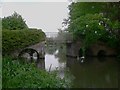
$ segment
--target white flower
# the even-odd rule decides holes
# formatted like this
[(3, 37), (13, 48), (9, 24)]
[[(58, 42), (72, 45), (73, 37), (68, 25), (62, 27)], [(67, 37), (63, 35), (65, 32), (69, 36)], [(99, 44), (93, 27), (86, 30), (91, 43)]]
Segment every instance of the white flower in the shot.
[(101, 25), (101, 23), (98, 24)]
[(94, 32), (97, 33), (97, 31)]
[(85, 26), (88, 27), (88, 25)]

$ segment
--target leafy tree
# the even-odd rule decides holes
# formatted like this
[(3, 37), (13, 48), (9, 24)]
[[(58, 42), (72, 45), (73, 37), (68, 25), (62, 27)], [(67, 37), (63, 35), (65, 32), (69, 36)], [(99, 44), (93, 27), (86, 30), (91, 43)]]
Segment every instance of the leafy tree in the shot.
[(28, 27), (21, 15), (19, 15), (19, 14), (15, 12), (10, 16), (2, 18), (2, 29), (15, 30), (27, 29)]
[(115, 20), (120, 21), (120, 14), (119, 16), (120, 10), (120, 2), (110, 2), (112, 3), (107, 3), (105, 4), (105, 8), (103, 9), (104, 11), (104, 16), (111, 19), (111, 20)]
[[(117, 3), (110, 3), (104, 2), (106, 3), (96, 2), (92, 2), (86, 3), (78, 2), (76, 3), (72, 3), (69, 7), (70, 13), (68, 30), (73, 33), (74, 39), (75, 40), (81, 40), (81, 37), (84, 44), (84, 47), (88, 47), (91, 44), (99, 40), (106, 42), (110, 45), (115, 47), (118, 42), (118, 40), (117, 36), (119, 36), (116, 32), (120, 31), (119, 26), (120, 28), (120, 23), (118, 19), (118, 15), (119, 9), (119, 4)], [(109, 5), (113, 4), (112, 5), (112, 6)], [(115, 14), (113, 13), (114, 11), (115, 13)], [(116, 17), (117, 17), (117, 18), (113, 18)], [(112, 43), (111, 41), (112, 39)], [(108, 7), (110, 8), (107, 8)], [(116, 8), (116, 11), (115, 10)]]

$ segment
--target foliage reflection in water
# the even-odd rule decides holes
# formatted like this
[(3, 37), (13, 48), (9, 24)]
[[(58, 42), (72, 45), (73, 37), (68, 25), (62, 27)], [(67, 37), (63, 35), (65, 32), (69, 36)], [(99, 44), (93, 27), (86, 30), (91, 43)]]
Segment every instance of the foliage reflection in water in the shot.
[(70, 72), (74, 75), (75, 79), (73, 81), (74, 87), (85, 88), (117, 88), (118, 86), (118, 80), (119, 76), (118, 69), (119, 66), (115, 59), (117, 58), (102, 58), (103, 60), (102, 61), (97, 58), (87, 58), (85, 62), (84, 60), (84, 63), (82, 63), (78, 61), (75, 58), (74, 60), (70, 58), (68, 58), (67, 61), (67, 67), (69, 67)]
[[(116, 59), (117, 58), (112, 57), (100, 58), (90, 57), (92, 58), (85, 58), (85, 59), (82, 63), (81, 61), (76, 59), (77, 58), (66, 57), (65, 54), (65, 50), (63, 49), (58, 48), (51, 54), (46, 53), (45, 62), (46, 71), (47, 69), (48, 71), (50, 66), (52, 63), (52, 67), (51, 70), (55, 70), (57, 66), (58, 71), (62, 73), (60, 73), (60, 76), (64, 77), (65, 70), (67, 70), (67, 74), (69, 69), (69, 75), (71, 74), (72, 81), (73, 87), (78, 88), (117, 88), (119, 86), (118, 83), (119, 74), (118, 72), (119, 64)], [(74, 76), (74, 80), (73, 78)]]
[(117, 62), (116, 58), (112, 57), (100, 58), (90, 57), (92, 58), (85, 58), (83, 62), (75, 58), (67, 57), (66, 58), (66, 54), (65, 47), (61, 48), (61, 46), (56, 47), (54, 46), (47, 46), (46, 49), (45, 59), (41, 60), (39, 60), (36, 64), (38, 68), (41, 68), (51, 72), (53, 71), (57, 71), (59, 77), (63, 78), (67, 78), (66, 80), (70, 82), (72, 82), (72, 87), (77, 88), (117, 88), (119, 86), (118, 83), (119, 75), (118, 68), (120, 67), (118, 62)]

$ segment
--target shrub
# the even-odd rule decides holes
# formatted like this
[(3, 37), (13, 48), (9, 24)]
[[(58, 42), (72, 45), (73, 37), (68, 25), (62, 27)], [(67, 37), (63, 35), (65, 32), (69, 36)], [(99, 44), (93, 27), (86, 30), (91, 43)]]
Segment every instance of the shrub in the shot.
[(3, 55), (6, 54), (8, 54), (12, 52), (17, 49), (23, 48), (36, 43), (43, 41), (45, 38), (45, 34), (40, 30), (2, 30), (2, 51)]

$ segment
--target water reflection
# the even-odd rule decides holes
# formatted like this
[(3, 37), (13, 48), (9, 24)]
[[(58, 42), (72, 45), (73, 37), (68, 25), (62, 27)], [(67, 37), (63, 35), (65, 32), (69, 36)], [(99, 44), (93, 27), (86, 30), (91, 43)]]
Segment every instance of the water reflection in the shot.
[[(58, 70), (58, 75), (62, 78), (63, 78), (65, 74), (65, 70), (68, 69), (71, 74), (71, 76), (74, 76), (74, 79), (72, 81), (73, 86), (71, 87), (78, 88), (116, 88), (120, 85), (118, 85), (119, 74), (118, 70), (120, 66), (117, 64), (119, 64), (116, 60), (116, 58), (109, 57), (103, 58), (91, 58), (93, 57), (86, 58), (82, 61), (79, 60), (75, 58), (70, 57), (66, 57), (66, 50), (65, 46), (62, 46), (62, 49), (61, 46), (47, 46), (46, 48), (45, 59), (42, 59), (38, 60), (36, 64), (38, 68), (43, 69), (45, 69), (47, 71), (51, 71)], [(34, 56), (35, 58), (35, 55)]]
[(52, 71), (57, 69), (59, 65), (58, 58), (57, 59), (54, 55), (48, 54), (46, 52), (45, 59), (45, 67), (48, 72), (51, 65), (51, 71)]
[(45, 52), (51, 55), (53, 55), (56, 51), (58, 49), (57, 46), (53, 45), (47, 45), (45, 48)]
[[(63, 78), (65, 73), (64, 73), (67, 68), (73, 77), (74, 75), (74, 80), (72, 80), (73, 86), (71, 87), (78, 88), (117, 88), (119, 86), (118, 83), (118, 78), (119, 76), (118, 71), (118, 67), (119, 67), (118, 63), (115, 58), (109, 57), (111, 58), (105, 57), (107, 58), (91, 58), (93, 57), (86, 58), (82, 61), (75, 58), (70, 57), (66, 57), (66, 50), (65, 46), (62, 46), (62, 49), (61, 46), (57, 46), (57, 50), (55, 46), (54, 48), (55, 48), (54, 50), (48, 49), (52, 51), (53, 51), (52, 54), (46, 51), (45, 60), (45, 69), (48, 71), (51, 64), (52, 64), (51, 71), (56, 70), (56, 69), (59, 70), (59, 76)], [(50, 48), (49, 46), (48, 48)]]
[(74, 83), (73, 87), (78, 88), (117, 88), (118, 86), (118, 64), (115, 59), (117, 58), (102, 58), (103, 60), (101, 63), (101, 59), (95, 58), (89, 58), (85, 59), (84, 63), (80, 63), (79, 61), (74, 58), (72, 58), (68, 57), (67, 60), (67, 64), (66, 62), (67, 67), (69, 67), (70, 72), (74, 75), (75, 79), (73, 81), (73, 85)]

